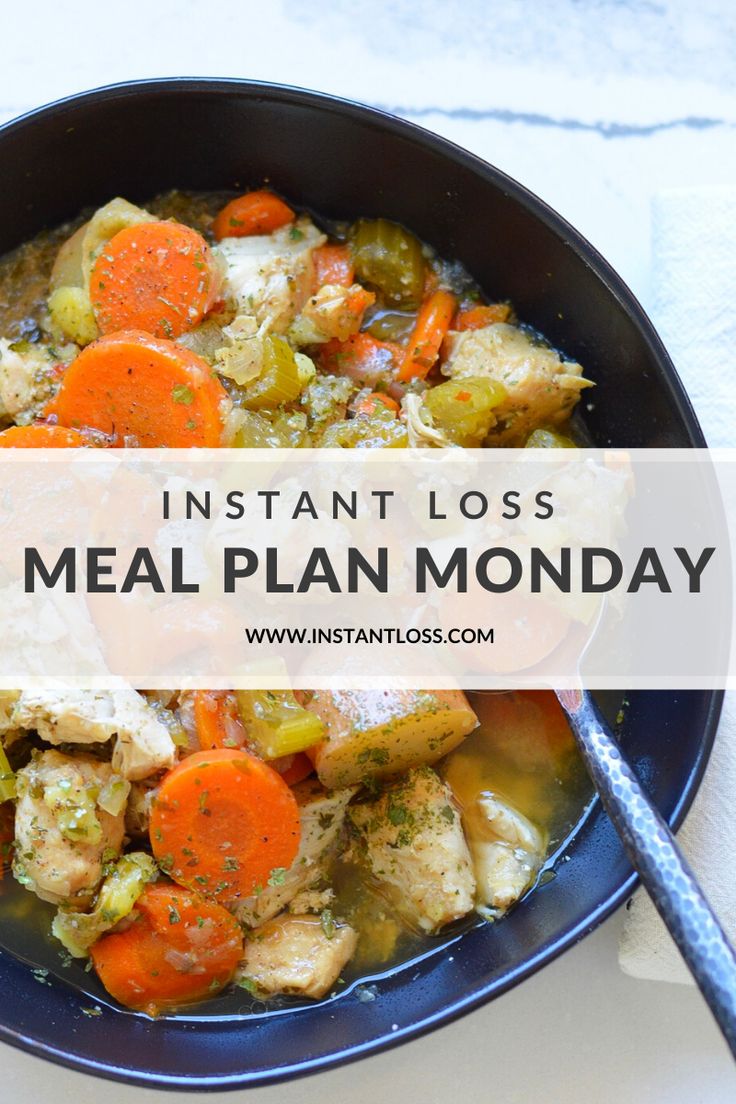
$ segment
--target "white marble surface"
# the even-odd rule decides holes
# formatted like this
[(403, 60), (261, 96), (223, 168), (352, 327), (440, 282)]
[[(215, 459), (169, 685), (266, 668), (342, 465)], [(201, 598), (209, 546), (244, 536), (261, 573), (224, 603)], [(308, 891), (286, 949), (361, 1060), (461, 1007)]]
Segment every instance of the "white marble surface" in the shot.
[[(241, 76), (300, 84), (387, 107), (473, 150), (527, 184), (573, 222), (610, 260), (645, 303), (650, 303), (649, 204), (652, 192), (669, 185), (732, 184), (736, 176), (736, 7), (731, 0), (507, 0), (467, 0), (460, 6), (434, 0), (376, 0), (361, 7), (352, 0), (253, 3), (249, 0), (128, 0), (124, 7), (81, 1), (68, 5), (40, 0), (4, 8), (0, 70), (0, 120), (65, 94), (113, 81), (167, 75)], [(442, 1031), (361, 1064), (284, 1086), (246, 1094), (252, 1104), (307, 1104), (338, 1099), (354, 1104), (422, 1099), (430, 1104), (453, 1099), (564, 1104), (724, 1104), (736, 1096), (736, 1078), (730, 1058), (697, 994), (687, 988), (631, 980), (619, 972), (616, 960), (619, 915), (566, 956), (508, 995)], [(108, 1086), (6, 1048), (2, 1052), (2, 1099), (19, 1104), (96, 1104), (101, 1094), (120, 1103), (174, 1099), (152, 1091)], [(245, 1092), (210, 1098), (245, 1102)]]

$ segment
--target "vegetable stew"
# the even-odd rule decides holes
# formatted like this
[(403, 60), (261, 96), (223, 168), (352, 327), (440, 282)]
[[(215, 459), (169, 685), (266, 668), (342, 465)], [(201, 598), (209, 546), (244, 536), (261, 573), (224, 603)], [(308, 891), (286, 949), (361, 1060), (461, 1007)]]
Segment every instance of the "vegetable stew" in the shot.
[[(555, 855), (577, 822), (590, 795), (567, 727), (551, 694), (464, 695), (461, 691), (130, 691), (0, 691), (0, 831), (6, 875), (0, 884), (0, 944), (34, 964), (40, 981), (49, 971), (141, 1013), (171, 1014), (196, 1004), (218, 1012), (320, 999), (444, 944), (466, 925), (497, 920), (551, 873)], [(406, 228), (379, 217), (339, 226), (298, 210), (268, 190), (241, 195), (169, 193), (139, 207), (120, 197), (0, 259), (0, 447), (326, 447), (341, 448), (576, 447), (570, 417), (587, 382), (581, 370), (517, 317), (510, 302), (488, 302), (461, 265), (439, 257)]]

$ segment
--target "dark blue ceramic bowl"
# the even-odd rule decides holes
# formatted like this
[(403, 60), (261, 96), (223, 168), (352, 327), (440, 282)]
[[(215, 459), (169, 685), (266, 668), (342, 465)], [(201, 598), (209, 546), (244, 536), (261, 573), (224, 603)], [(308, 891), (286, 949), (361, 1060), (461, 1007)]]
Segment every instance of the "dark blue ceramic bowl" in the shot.
[[(140, 201), (165, 188), (217, 189), (261, 184), (264, 179), (296, 203), (338, 218), (380, 214), (408, 224), (443, 255), (460, 259), (491, 297), (511, 298), (522, 317), (583, 363), (598, 385), (594, 406), (585, 419), (595, 443), (631, 447), (689, 447), (704, 443), (688, 399), (652, 326), (631, 293), (595, 250), (553, 211), (501, 172), (436, 136), (377, 111), (311, 92), (249, 82), (183, 79), (128, 84), (84, 94), (41, 109), (0, 128), (4, 186), (0, 202), (0, 252), (114, 194)], [(140, 1084), (196, 1089), (263, 1084), (360, 1057), (425, 1032), (503, 993), (586, 935), (630, 894), (635, 879), (610, 823), (595, 803), (551, 881), (526, 898), (501, 924), (473, 929), (425, 958), (378, 980), (376, 1000), (364, 1001), (355, 989), (309, 1009), (227, 1019), (200, 1017), (152, 1021), (102, 1005), (102, 1015), (89, 1015), (90, 999), (57, 980), (41, 985), (28, 966), (0, 952), (0, 1039), (77, 1069)], [(705, 767), (720, 709), (718, 693), (632, 693), (622, 736), (627, 751), (670, 824), (678, 826), (689, 807)]]

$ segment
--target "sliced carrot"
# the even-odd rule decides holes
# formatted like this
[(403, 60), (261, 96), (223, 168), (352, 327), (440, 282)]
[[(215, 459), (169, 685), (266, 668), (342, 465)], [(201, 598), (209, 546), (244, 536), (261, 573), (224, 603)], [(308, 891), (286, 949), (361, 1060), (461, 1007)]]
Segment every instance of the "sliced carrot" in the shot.
[(266, 886), (273, 869), (289, 868), (296, 855), (300, 837), (299, 813), (293, 794), (277, 772), (246, 750), (218, 749), (196, 753), (188, 757), (163, 778), (151, 816), (150, 829), (152, 849), (157, 860), (175, 881), (226, 902), (232, 902)]
[(103, 334), (130, 329), (141, 329), (160, 337), (172, 339), (197, 326), (213, 304), (220, 287), (211, 251), (203, 237), (191, 228), (171, 221), (154, 221), (136, 224), (120, 231), (106, 244), (95, 263), (90, 276), (90, 295), (99, 330)]
[(450, 326), (456, 307), (455, 297), (447, 291), (439, 290), (432, 293), (421, 307), (402, 363), (398, 374), (400, 380), (409, 380), (416, 377), (424, 378), (433, 366), (438, 358), (441, 346)]
[(72, 448), (88, 446), (92, 443), (89, 438), (76, 430), (57, 425), (45, 423), (36, 423), (25, 426), (13, 426), (0, 433), (0, 448)]
[(294, 786), (309, 776), (315, 768), (308, 756), (302, 752), (294, 754), (281, 757), (270, 761), (270, 765), (279, 773), (283, 781), (289, 786)]
[(238, 923), (225, 908), (179, 886), (159, 883), (148, 885), (136, 903), (134, 920), (126, 929), (103, 936), (90, 950), (94, 967), (105, 988), (120, 1004), (155, 1015), (161, 1010), (187, 1004), (218, 993), (231, 979), (243, 953), (243, 935)]
[(135, 438), (141, 447), (217, 447), (221, 442), (226, 392), (205, 361), (182, 346), (140, 331), (124, 331), (104, 337), (85, 348), (66, 370), (59, 392), (45, 413), (55, 415), (62, 426), (80, 428), (91, 427), (109, 435), (121, 447), (126, 437)]
[(458, 311), (452, 323), (452, 328), (459, 331), (480, 329), (495, 323), (506, 322), (511, 315), (511, 308), (506, 304), (499, 303), (487, 305), (478, 306)]
[(364, 332), (359, 332), (342, 341), (334, 339), (324, 344), (320, 351), (320, 366), (328, 373), (347, 376), (374, 386), (380, 381), (391, 377), (397, 364), (401, 362), (404, 352), (400, 345), (381, 341)]
[(345, 305), (348, 311), (357, 318), (362, 316), (366, 309), (374, 304), (376, 299), (375, 293), (369, 291), (359, 285), (355, 285), (355, 290), (348, 295), (345, 301)]
[(195, 692), (193, 702), (194, 717), (199, 745), (202, 750), (209, 750), (219, 748), (235, 748), (244, 747), (246, 743), (246, 732), (239, 714), (237, 703), (234, 693), (227, 691), (218, 691), (200, 690)]
[(314, 250), (312, 256), (314, 268), (314, 283), (315, 289), (327, 284), (350, 287), (354, 282), (354, 267), (350, 250), (347, 245), (339, 244), (326, 244)]
[(265, 189), (247, 193), (230, 201), (218, 214), (214, 220), (212, 227), (213, 234), (218, 241), (224, 238), (268, 234), (293, 221), (295, 217), (294, 211), (277, 196)]
[(354, 407), (355, 414), (365, 414), (370, 415), (374, 414), (378, 411), (388, 411), (394, 414), (398, 414), (400, 407), (396, 401), (384, 393), (378, 392), (373, 392), (358, 401)]

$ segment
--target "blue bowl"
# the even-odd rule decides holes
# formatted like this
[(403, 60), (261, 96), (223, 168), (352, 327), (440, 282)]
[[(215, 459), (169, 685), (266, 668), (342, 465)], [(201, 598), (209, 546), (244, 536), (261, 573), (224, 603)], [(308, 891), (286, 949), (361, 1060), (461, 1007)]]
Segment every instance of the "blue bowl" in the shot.
[[(404, 222), (445, 256), (458, 258), (491, 297), (511, 298), (521, 316), (582, 362), (598, 388), (586, 421), (595, 444), (628, 447), (693, 447), (705, 444), (691, 406), (663, 346), (633, 295), (589, 243), (545, 204), (501, 172), (435, 135), (383, 113), (328, 96), (285, 87), (240, 81), (180, 79), (134, 83), (101, 89), (42, 108), (0, 128), (4, 186), (0, 202), (0, 252), (116, 194), (140, 201), (166, 188), (215, 189), (258, 185), (265, 179), (294, 202), (337, 219), (379, 214)], [(415, 1037), (498, 996), (580, 940), (625, 900), (636, 884), (633, 873), (607, 817), (594, 801), (551, 880), (524, 899), (504, 921), (440, 940), (431, 953), (376, 979), (373, 1001), (356, 985), (313, 1007), (264, 1012), (243, 993), (242, 1016), (179, 1016), (154, 1022), (98, 1001), (51, 976), (42, 984), (28, 965), (0, 952), (0, 1039), (76, 1069), (141, 1085), (202, 1090), (265, 1084), (352, 1060)], [(621, 736), (627, 752), (670, 825), (679, 826), (702, 778), (720, 712), (721, 694), (701, 692), (632, 693)]]

